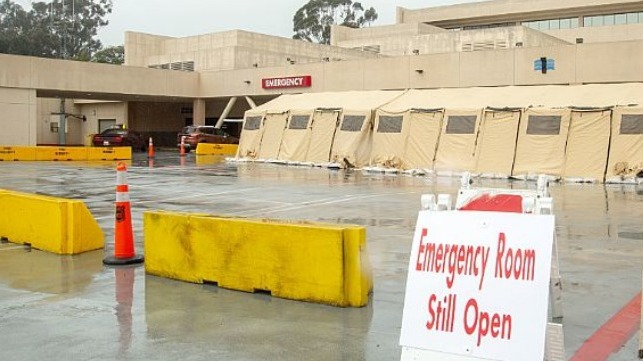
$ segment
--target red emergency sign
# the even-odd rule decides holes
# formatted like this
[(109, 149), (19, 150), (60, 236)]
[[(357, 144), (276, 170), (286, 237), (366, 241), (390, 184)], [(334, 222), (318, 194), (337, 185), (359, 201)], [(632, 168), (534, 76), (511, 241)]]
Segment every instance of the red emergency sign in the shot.
[(262, 89), (288, 88), (295, 88), (312, 87), (312, 78), (309, 74), (305, 76), (286, 77), (274, 78), (266, 78), (262, 79)]

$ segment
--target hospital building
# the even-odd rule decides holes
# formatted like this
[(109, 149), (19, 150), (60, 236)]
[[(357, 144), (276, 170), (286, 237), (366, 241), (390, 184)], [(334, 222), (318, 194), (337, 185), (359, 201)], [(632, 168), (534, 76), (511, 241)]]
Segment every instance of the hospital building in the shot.
[(5, 131), (0, 134), (1, 145), (84, 144), (88, 136), (115, 125), (123, 125), (155, 139), (155, 144), (174, 145), (176, 134), (186, 124), (213, 124), (242, 136), (238, 157), (304, 163), (335, 163), (341, 166), (427, 170), (439, 172), (472, 171), (480, 174), (528, 176), (542, 172), (571, 179), (601, 180), (633, 177), (643, 156), (643, 0), (496, 0), (411, 10), (397, 7), (395, 24), (356, 29), (333, 26), (330, 45), (315, 44), (286, 38), (238, 30), (178, 38), (133, 32), (125, 33), (125, 65), (119, 66), (6, 55), (0, 55), (0, 123)]

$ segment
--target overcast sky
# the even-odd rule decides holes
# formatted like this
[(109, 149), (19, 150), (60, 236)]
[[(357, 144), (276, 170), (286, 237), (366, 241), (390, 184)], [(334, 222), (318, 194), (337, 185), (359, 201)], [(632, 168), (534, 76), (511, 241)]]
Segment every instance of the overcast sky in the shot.
[[(104, 45), (120, 45), (124, 43), (124, 32), (129, 30), (176, 37), (188, 36), (235, 29), (239, 29), (292, 38), (292, 18), (296, 11), (309, 0), (114, 0), (113, 12), (109, 17), (110, 24), (99, 32), (99, 36)], [(396, 6), (414, 9), (442, 5), (473, 2), (478, 0), (361, 0), (363, 7), (374, 6), (380, 16), (375, 25), (389, 25), (395, 23)], [(13, 1), (28, 6), (31, 0), (15, 0)]]

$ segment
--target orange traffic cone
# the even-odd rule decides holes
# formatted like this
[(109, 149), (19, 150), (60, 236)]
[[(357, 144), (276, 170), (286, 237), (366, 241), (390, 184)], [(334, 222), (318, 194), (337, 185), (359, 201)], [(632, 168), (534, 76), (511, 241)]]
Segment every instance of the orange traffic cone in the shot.
[(144, 261), (144, 257), (135, 254), (133, 233), (131, 219), (131, 209), (126, 176), (127, 168), (125, 164), (120, 162), (117, 167), (116, 203), (114, 255), (104, 259), (103, 263), (107, 265), (125, 265), (141, 263)]
[(155, 154), (154, 151), (153, 141), (152, 137), (149, 137), (148, 152), (148, 158), (153, 158)]
[(185, 136), (183, 136), (181, 137), (180, 148), (180, 156), (184, 156), (186, 155), (185, 148)]

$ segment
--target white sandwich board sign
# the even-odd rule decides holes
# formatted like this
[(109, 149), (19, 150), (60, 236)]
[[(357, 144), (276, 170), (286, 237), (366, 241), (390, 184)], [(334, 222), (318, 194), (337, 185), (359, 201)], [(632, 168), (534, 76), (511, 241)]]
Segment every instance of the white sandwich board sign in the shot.
[[(443, 360), (503, 360), (542, 361), (544, 356), (552, 249), (555, 219), (553, 215), (540, 215), (498, 212), (465, 211), (419, 212), (410, 258), (400, 341), (405, 351), (416, 350)], [(408, 352), (408, 359), (424, 360), (416, 356), (417, 352)]]

